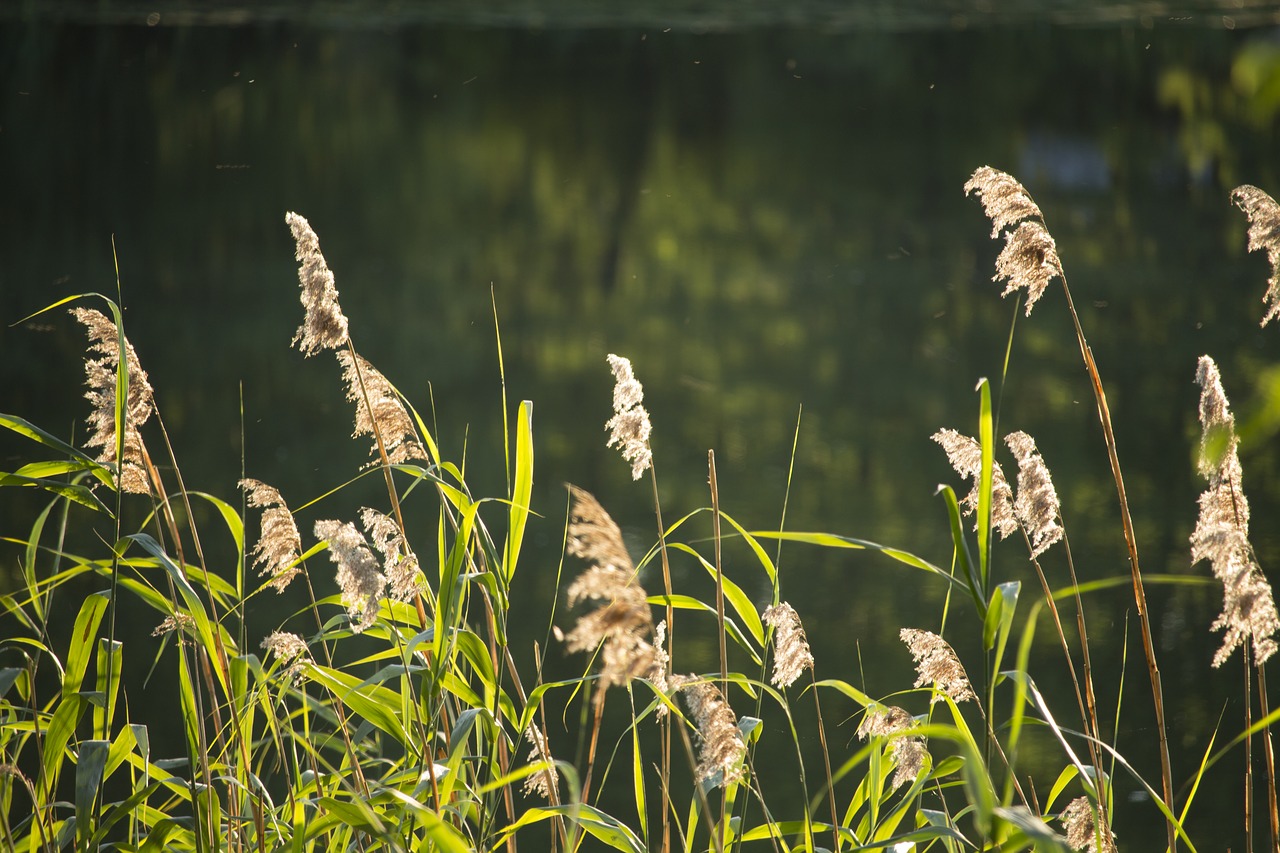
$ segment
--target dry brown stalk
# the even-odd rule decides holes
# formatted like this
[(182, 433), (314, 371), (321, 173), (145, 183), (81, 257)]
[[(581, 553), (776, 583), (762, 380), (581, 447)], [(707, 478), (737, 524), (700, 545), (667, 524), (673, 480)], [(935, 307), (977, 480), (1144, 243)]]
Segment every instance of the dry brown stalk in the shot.
[[(1043, 225), (1041, 212), (1023, 186), (1007, 173), (985, 166), (977, 169), (965, 186), (966, 194), (977, 192), (993, 222), (993, 236), (1019, 222), (1033, 226), (1027, 231), (1020, 226), (1006, 236), (1006, 246), (1001, 255), (1005, 262), (997, 265), (997, 278), (1009, 278), (1005, 294), (1024, 285), (1028, 290), (1027, 314), (1047, 283), (1055, 276), (1060, 279), (1080, 352), (1090, 379), (1118, 498), (1122, 525), (1131, 571), (1131, 577), (1152, 693), (1160, 748), (1163, 796), (1167, 805), (1172, 806), (1174, 793), (1161, 677), (1157, 661), (1134, 530), (1105, 392), (1096, 363), (1083, 332), (1054, 242)], [(1177, 833), (1173, 820), (1166, 820), (1166, 828), (1169, 851), (1176, 851)], [(996, 199), (1025, 197), (1030, 204), (998, 205)], [(1014, 264), (1015, 256), (1023, 262), (1022, 267)]]

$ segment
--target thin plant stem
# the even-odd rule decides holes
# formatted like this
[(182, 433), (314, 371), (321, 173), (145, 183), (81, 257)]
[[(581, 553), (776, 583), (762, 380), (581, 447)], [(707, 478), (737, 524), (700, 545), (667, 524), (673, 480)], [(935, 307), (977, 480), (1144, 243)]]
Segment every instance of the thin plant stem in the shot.
[(1244, 745), (1245, 749), (1244, 795), (1243, 806), (1245, 849), (1249, 853), (1253, 852), (1253, 790), (1252, 759), (1253, 735), (1251, 731), (1252, 724), (1251, 689), (1252, 681), (1248, 663), (1253, 647), (1250, 636), (1246, 636), (1243, 649), (1245, 686), (1244, 693), (1245, 725), (1246, 736)]
[[(1280, 851), (1280, 811), (1277, 806), (1277, 795), (1275, 773), (1275, 763), (1271, 729), (1269, 725), (1263, 730), (1264, 753), (1267, 775), (1268, 800), (1267, 798), (1270, 833), (1270, 847), (1272, 851)], [(1255, 664), (1254, 668), (1257, 675), (1260, 711), (1264, 719), (1270, 715), (1268, 692), (1266, 687), (1265, 668), (1261, 665)]]
[[(1153, 697), (1160, 751), (1163, 792), (1166, 804), (1170, 809), (1173, 805), (1173, 785), (1161, 677), (1156, 658), (1144, 585), (1141, 573), (1136, 538), (1126, 493), (1105, 392), (1093, 355), (1084, 335), (1070, 292), (1064, 272), (1059, 268), (1064, 293), (1082, 357), (1089, 375), (1119, 501), (1123, 531), (1128, 551), (1133, 589), (1140, 623), (1143, 645)], [(1176, 852), (1177, 840), (1176, 828), (1172, 819), (1166, 819), (1168, 850)]]
[[(665, 527), (662, 517), (655, 464), (650, 465), (649, 469), (659, 541), (659, 550), (663, 574), (666, 609), (666, 631), (668, 668), (673, 660), (674, 620), (673, 592), (668, 554), (665, 536)], [(668, 784), (670, 776), (671, 756), (671, 718), (667, 716), (661, 720), (663, 745), (662, 752), (661, 773), (664, 787)], [(670, 821), (667, 809), (663, 809), (662, 834), (662, 853), (670, 853)], [(594, 755), (594, 742), (595, 734), (593, 733), (592, 755)]]
[(834, 785), (825, 730), (824, 720), (821, 708), (816, 676), (810, 668), (811, 690), (814, 700), (818, 729), (819, 743), (823, 759), (829, 807), (831, 815), (834, 849), (837, 853), (841, 850), (842, 842), (839, 830), (840, 826), (834, 792)]
[[(716, 577), (715, 576), (717, 624), (718, 630), (721, 693), (728, 696), (728, 676), (725, 615), (722, 558), (722, 545), (718, 483), (715, 463), (714, 450), (708, 450), (709, 485), (712, 504), (712, 519)], [(720, 800), (720, 813), (719, 826), (724, 827), (727, 798), (722, 796)]]

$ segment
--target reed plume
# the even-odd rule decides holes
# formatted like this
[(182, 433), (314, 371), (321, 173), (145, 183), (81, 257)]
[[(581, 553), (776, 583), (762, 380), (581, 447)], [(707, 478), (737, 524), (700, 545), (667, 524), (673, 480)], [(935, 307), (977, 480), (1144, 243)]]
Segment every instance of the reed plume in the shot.
[(305, 218), (293, 212), (287, 212), (286, 219), (296, 242), (296, 258), (299, 262), (300, 299), (305, 310), (304, 322), (297, 331), (292, 341), (307, 357), (325, 349), (335, 349), (343, 346), (349, 341), (348, 322), (340, 306), (333, 276), (320, 249), (318, 237)]
[(542, 731), (532, 722), (523, 734), (532, 746), (527, 760), (532, 763), (546, 763), (546, 767), (526, 777), (523, 786), (523, 792), (527, 795), (537, 795), (551, 802), (555, 802), (558, 798), (559, 773)]
[[(971, 490), (960, 503), (965, 507), (965, 515), (975, 515), (979, 506), (982, 463), (981, 447), (977, 441), (952, 429), (941, 429), (930, 437), (942, 446), (954, 470), (962, 477), (974, 481)], [(1006, 538), (1017, 529), (1012, 490), (998, 462), (992, 465), (992, 486), (991, 523), (1002, 539)], [(976, 518), (974, 529), (978, 529)]]
[(863, 741), (873, 736), (890, 738), (893, 759), (896, 766), (892, 787), (896, 789), (905, 783), (915, 781), (924, 765), (928, 754), (924, 738), (919, 735), (905, 734), (916, 727), (915, 718), (904, 709), (894, 706), (882, 706), (868, 710), (856, 733)]
[[(116, 414), (117, 373), (120, 355), (120, 338), (116, 325), (96, 309), (76, 308), (70, 311), (75, 319), (85, 326), (89, 341), (88, 351), (100, 357), (86, 357), (85, 366), (87, 391), (85, 395), (93, 407), (88, 420), (90, 434), (86, 447), (100, 448), (96, 461), (113, 465), (116, 461)], [(117, 486), (123, 493), (154, 494), (145, 462), (146, 453), (139, 429), (154, 413), (153, 389), (132, 345), (126, 338), (123, 343), (128, 381), (128, 390), (124, 408), (124, 430), (123, 453), (117, 478)]]
[(411, 602), (424, 588), (424, 579), (421, 573), (418, 559), (408, 544), (399, 526), (392, 517), (368, 507), (361, 509), (361, 519), (373, 547), (383, 558), (383, 571), (387, 580), (389, 597), (400, 602)]
[[(900, 637), (914, 658), (918, 675), (914, 686), (919, 687), (934, 684), (954, 701), (959, 702), (975, 698), (970, 682), (962, 664), (950, 645), (938, 635), (924, 630), (905, 628), (900, 630)], [(942, 700), (936, 691), (931, 700), (931, 704)]]
[[(345, 349), (337, 352), (337, 357), (343, 369), (343, 379), (347, 386), (346, 398), (357, 406), (353, 437), (367, 435), (375, 438), (371, 449), (372, 465), (381, 460), (376, 435), (381, 435), (390, 464), (401, 464), (416, 459), (427, 460), (428, 456), (418, 438), (413, 422), (391, 383), (368, 360)], [(368, 406), (361, 386), (368, 396)]]
[(696, 773), (699, 782), (706, 782), (721, 773), (721, 784), (727, 785), (740, 781), (745, 775), (743, 760), (746, 754), (746, 745), (739, 730), (736, 716), (719, 688), (712, 683), (693, 676), (674, 676), (671, 680), (672, 686), (682, 697), (688, 708), (698, 735), (698, 761)]
[(1002, 297), (1024, 288), (1028, 294), (1024, 313), (1028, 316), (1052, 279), (1063, 274), (1055, 242), (1044, 225), (1041, 211), (1022, 185), (1009, 174), (984, 166), (976, 170), (964, 187), (966, 195), (977, 193), (985, 212), (992, 221), (992, 238), (1005, 231), (1005, 245), (997, 259), (995, 281), (1006, 280), (1007, 284)]
[(286, 666), (285, 675), (293, 684), (299, 682), (304, 674), (306, 665), (312, 662), (307, 644), (299, 635), (290, 632), (274, 631), (263, 639), (261, 646)]
[(340, 589), (342, 603), (347, 609), (353, 633), (360, 633), (375, 623), (379, 609), (379, 603), (387, 583), (385, 576), (378, 569), (378, 564), (363, 535), (351, 523), (332, 520), (318, 520), (313, 528), (316, 537), (328, 541), (330, 557), (337, 566), (336, 580)]
[(806, 669), (812, 670), (814, 661), (803, 626), (798, 615), (789, 603), (784, 602), (767, 608), (762, 615), (764, 622), (775, 629), (774, 646), (774, 659), (771, 683), (779, 687), (788, 687), (796, 681)]
[(635, 377), (629, 359), (609, 353), (608, 361), (615, 377), (613, 400), (614, 415), (604, 426), (611, 432), (606, 447), (618, 447), (624, 459), (631, 464), (633, 479), (638, 480), (652, 465), (652, 453), (648, 443), (651, 432), (649, 414), (642, 404), (643, 398), (643, 387)]
[(1081, 796), (1070, 802), (1060, 816), (1066, 832), (1067, 845), (1073, 850), (1091, 853), (1114, 853), (1117, 849), (1114, 836), (1105, 819), (1087, 797)]
[(635, 579), (636, 572), (627, 552), (617, 525), (591, 494), (575, 486), (569, 486), (572, 497), (568, 535), (568, 552), (593, 564), (567, 589), (570, 608), (585, 600), (602, 601), (602, 605), (580, 617), (565, 639), (568, 651), (591, 651), (602, 645), (601, 690), (595, 698), (600, 703), (610, 686), (627, 684), (632, 678), (645, 677), (665, 688), (665, 658), (651, 640), (654, 633), (652, 617), (645, 591)]
[(1241, 184), (1231, 192), (1231, 199), (1246, 215), (1250, 224), (1247, 234), (1249, 251), (1265, 250), (1272, 269), (1272, 274), (1268, 281), (1268, 288), (1262, 300), (1268, 306), (1260, 325), (1265, 327), (1269, 321), (1280, 315), (1280, 205), (1269, 194), (1254, 186)]
[(1006, 443), (1019, 464), (1017, 497), (1014, 503), (1014, 514), (1032, 543), (1032, 559), (1037, 558), (1055, 543), (1062, 539), (1063, 529), (1059, 523), (1060, 505), (1049, 471), (1031, 436), (1020, 431), (1006, 435)]
[(259, 575), (270, 575), (269, 586), (281, 594), (288, 585), (301, 571), (294, 564), (300, 559), (301, 547), (301, 538), (293, 516), (278, 490), (256, 479), (246, 478), (239, 481), (240, 488), (246, 491), (248, 505), (264, 509), (261, 519), (260, 536), (253, 549), (254, 565), (259, 567)]
[(1196, 379), (1202, 390), (1199, 409), (1202, 433), (1199, 463), (1200, 472), (1209, 479), (1209, 486), (1199, 499), (1199, 518), (1191, 538), (1192, 564), (1208, 559), (1215, 575), (1224, 585), (1223, 611), (1211, 627), (1224, 632), (1223, 644), (1213, 658), (1213, 667), (1221, 667), (1234, 649), (1251, 640), (1254, 663), (1261, 664), (1276, 652), (1277, 646), (1274, 636), (1280, 625), (1271, 588), (1255, 559), (1248, 539), (1249, 505), (1242, 488), (1242, 470), (1238, 455), (1238, 439), (1234, 430), (1234, 422), (1217, 367), (1210, 356), (1201, 356)]

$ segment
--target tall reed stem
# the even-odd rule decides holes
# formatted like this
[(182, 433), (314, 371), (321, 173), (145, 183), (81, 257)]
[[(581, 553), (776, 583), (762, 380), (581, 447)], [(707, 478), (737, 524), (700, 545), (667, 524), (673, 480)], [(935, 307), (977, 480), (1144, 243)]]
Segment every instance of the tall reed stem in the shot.
[[(1152, 690), (1160, 750), (1163, 792), (1166, 805), (1170, 810), (1173, 806), (1173, 785), (1161, 677), (1156, 658), (1143, 580), (1141, 575), (1136, 538), (1119, 461), (1109, 410), (1103, 386), (1093, 355), (1084, 335), (1067, 283), (1065, 273), (1059, 270), (1070, 315), (1072, 319), (1080, 351), (1090, 378), (1119, 501), (1124, 535), (1128, 551), (1132, 583), (1140, 624), (1144, 651)], [(1175, 852), (1177, 844), (1177, 832), (1172, 818), (1166, 818), (1168, 849)]]

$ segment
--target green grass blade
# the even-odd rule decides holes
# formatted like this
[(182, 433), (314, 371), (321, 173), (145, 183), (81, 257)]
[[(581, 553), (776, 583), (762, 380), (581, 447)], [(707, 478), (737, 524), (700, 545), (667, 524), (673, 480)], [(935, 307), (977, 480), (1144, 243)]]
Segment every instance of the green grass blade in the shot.
[(978, 388), (980, 396), (979, 440), (981, 451), (981, 463), (979, 499), (977, 514), (980, 589), (984, 600), (988, 598), (987, 594), (990, 587), (990, 565), (992, 489), (994, 462), (994, 447), (993, 422), (990, 383), (984, 378), (979, 381)]
[(532, 430), (533, 402), (524, 400), (520, 405), (517, 422), (516, 441), (515, 477), (509, 512), (509, 522), (503, 564), (503, 578), (508, 586), (514, 575), (529, 514), (533, 481), (534, 453)]
[(98, 794), (110, 749), (109, 740), (87, 740), (80, 743), (74, 787), (77, 843), (87, 851), (89, 849), (88, 842), (93, 830), (93, 804)]

